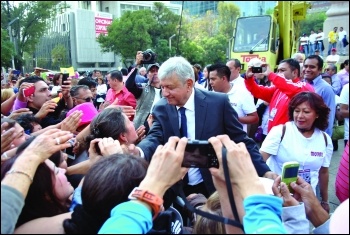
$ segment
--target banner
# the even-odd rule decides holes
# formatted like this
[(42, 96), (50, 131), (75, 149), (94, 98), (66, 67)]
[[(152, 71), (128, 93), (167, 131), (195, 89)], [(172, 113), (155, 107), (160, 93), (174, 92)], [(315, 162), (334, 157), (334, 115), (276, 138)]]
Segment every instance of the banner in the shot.
[(95, 33), (97, 38), (100, 34), (108, 35), (107, 26), (108, 26), (112, 23), (113, 19), (112, 18), (112, 14), (101, 12), (96, 12), (95, 15)]
[(60, 68), (60, 72), (63, 73), (69, 73), (69, 76), (75, 76), (75, 72), (73, 67), (68, 67), (70, 68)]

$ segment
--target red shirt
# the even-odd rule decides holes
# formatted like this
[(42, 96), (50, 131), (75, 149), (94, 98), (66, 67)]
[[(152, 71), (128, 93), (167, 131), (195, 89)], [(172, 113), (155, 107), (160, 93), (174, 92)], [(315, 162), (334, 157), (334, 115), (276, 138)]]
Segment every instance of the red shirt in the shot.
[[(118, 102), (117, 105), (119, 105), (132, 106), (135, 110), (136, 106), (136, 102), (137, 103), (136, 99), (132, 93), (128, 91), (126, 87), (124, 85), (122, 89), (119, 93), (116, 93), (111, 87), (108, 91), (106, 97), (106, 102), (109, 102), (110, 104), (114, 102), (116, 98), (118, 98)], [(131, 117), (130, 120), (133, 120), (133, 117)]]
[[(303, 82), (298, 78), (292, 80), (288, 80), (274, 73), (270, 73), (268, 79), (274, 84), (269, 87), (259, 85), (255, 82), (254, 78), (249, 78), (245, 79), (245, 84), (247, 88), (251, 93), (255, 97), (263, 100), (269, 103), (269, 116), (268, 131), (270, 131), (272, 127), (276, 126), (280, 124), (284, 124), (289, 121), (288, 108), (289, 103), (292, 98), (298, 93), (304, 91), (313, 91), (314, 93), (314, 88), (310, 84)], [(272, 120), (271, 116), (273, 116), (273, 112), (275, 112), (274, 118)]]

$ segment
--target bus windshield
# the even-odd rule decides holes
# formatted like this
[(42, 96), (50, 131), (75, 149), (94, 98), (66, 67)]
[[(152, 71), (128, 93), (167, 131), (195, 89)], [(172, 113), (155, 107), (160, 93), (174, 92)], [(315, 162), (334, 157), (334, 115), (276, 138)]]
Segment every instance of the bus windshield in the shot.
[(269, 47), (269, 40), (271, 21), (271, 16), (265, 16), (243, 17), (237, 19), (236, 29), (235, 31), (233, 48), (233, 52), (243, 52), (256, 51), (260, 52), (263, 51), (267, 51)]

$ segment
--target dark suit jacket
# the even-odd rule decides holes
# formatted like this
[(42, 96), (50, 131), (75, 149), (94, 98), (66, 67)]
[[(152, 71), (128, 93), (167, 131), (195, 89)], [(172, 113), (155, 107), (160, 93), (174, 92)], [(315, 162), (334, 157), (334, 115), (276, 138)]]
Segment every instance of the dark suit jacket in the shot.
[[(252, 139), (248, 137), (245, 131), (243, 131), (242, 126), (238, 121), (237, 113), (232, 107), (226, 94), (213, 92), (197, 89), (195, 87), (195, 96), (194, 100), (195, 104), (195, 135), (197, 140), (207, 140), (211, 137), (223, 134), (227, 134), (235, 143), (244, 142), (251, 156), (254, 165), (257, 171), (259, 176), (263, 176), (267, 171), (270, 171), (259, 152), (257, 145)], [(141, 141), (137, 146), (141, 148), (145, 155), (145, 159), (150, 161), (158, 145), (164, 145), (171, 136), (180, 136), (178, 112), (176, 106), (168, 104), (166, 98), (161, 98), (154, 107), (152, 113), (154, 121), (152, 126), (148, 134), (145, 139)], [(215, 191), (215, 188), (212, 181), (212, 177), (209, 170), (201, 167), (200, 171), (208, 191), (210, 194)]]

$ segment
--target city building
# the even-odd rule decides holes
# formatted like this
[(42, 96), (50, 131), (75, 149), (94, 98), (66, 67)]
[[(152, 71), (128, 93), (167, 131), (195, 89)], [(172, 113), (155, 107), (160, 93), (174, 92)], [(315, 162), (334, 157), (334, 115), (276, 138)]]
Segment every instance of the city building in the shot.
[[(68, 6), (65, 12), (57, 16), (55, 20), (51, 22), (49, 29), (42, 37), (36, 48), (35, 52), (33, 56), (34, 66), (39, 62), (44, 65), (45, 68), (62, 67), (63, 64), (68, 64), (74, 67), (74, 69), (80, 72), (98, 69), (105, 72), (115, 68), (123, 67), (120, 57), (111, 52), (105, 53), (101, 53), (101, 48), (96, 40), (97, 35), (107, 33), (107, 26), (111, 24), (113, 20), (120, 17), (128, 10), (133, 11), (145, 9), (153, 9), (154, 1), (147, 2), (142, 1), (67, 1)], [(66, 50), (65, 55), (60, 58), (52, 58), (52, 50), (58, 45), (63, 45)], [(181, 5), (177, 5), (169, 3), (165, 3), (166, 7), (176, 14), (181, 14)]]
[[(267, 10), (272, 9), (276, 6), (276, 1), (220, 1), (223, 2), (232, 3), (236, 5), (240, 8), (241, 12), (241, 16), (248, 16), (261, 15), (266, 14)], [(184, 11), (190, 12), (188, 13), (193, 16), (202, 15), (206, 13), (206, 12), (210, 10), (214, 12), (215, 13), (217, 13), (217, 9), (219, 1), (184, 1), (183, 4)], [(170, 1), (170, 3), (181, 5), (182, 5), (182, 1)]]

